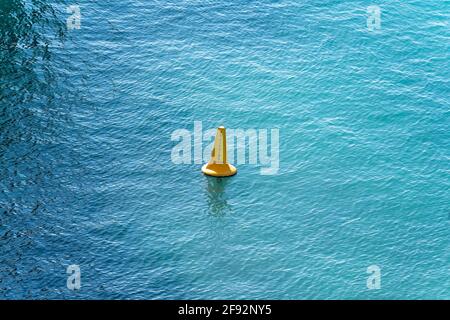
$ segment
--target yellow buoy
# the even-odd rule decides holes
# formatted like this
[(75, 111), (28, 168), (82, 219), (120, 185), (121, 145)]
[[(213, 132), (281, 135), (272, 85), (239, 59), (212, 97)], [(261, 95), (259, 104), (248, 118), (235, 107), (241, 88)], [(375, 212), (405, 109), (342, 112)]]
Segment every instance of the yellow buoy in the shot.
[(202, 167), (202, 172), (207, 175), (218, 177), (224, 177), (231, 176), (237, 173), (237, 169), (232, 165), (227, 162), (227, 156), (226, 133), (226, 129), (222, 126), (217, 129), (217, 130), (213, 148), (210, 161)]

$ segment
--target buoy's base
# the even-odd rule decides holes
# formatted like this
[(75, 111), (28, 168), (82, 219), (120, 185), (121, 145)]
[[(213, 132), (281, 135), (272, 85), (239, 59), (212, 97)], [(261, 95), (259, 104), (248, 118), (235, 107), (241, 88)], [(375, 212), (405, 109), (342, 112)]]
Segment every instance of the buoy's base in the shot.
[(229, 164), (214, 164), (216, 163), (211, 164), (207, 163), (202, 168), (202, 172), (207, 175), (217, 177), (223, 177), (232, 176), (236, 174), (237, 170), (233, 165)]

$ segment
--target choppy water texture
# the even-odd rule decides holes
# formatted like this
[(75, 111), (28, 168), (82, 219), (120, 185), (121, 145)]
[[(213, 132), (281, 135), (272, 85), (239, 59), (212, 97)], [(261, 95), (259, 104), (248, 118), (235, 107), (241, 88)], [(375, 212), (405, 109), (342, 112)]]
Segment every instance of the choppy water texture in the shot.
[[(204, 1), (91, 1), (63, 2), (0, 0), (0, 298), (156, 298), (383, 299), (450, 298), (449, 238), (450, 52), (450, 1)], [(278, 175), (260, 176), (259, 165), (240, 165), (238, 175), (227, 180), (208, 179), (200, 173), (200, 164), (174, 165), (171, 161), (171, 133), (178, 128), (192, 130), (194, 121), (202, 121), (205, 127), (254, 128), (280, 128), (280, 169)], [(71, 264), (81, 265), (81, 291), (66, 289), (66, 267)], [(67, 5), (81, 5), (81, 30), (67, 30)], [(367, 31), (367, 5), (381, 6), (381, 30)], [(367, 290), (367, 266), (378, 265), (382, 271), (381, 290)]]

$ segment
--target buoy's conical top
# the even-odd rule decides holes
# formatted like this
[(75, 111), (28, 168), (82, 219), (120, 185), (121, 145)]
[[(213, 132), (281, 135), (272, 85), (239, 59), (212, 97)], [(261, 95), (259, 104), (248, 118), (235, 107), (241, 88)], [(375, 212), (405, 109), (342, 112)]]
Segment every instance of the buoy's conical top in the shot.
[(208, 175), (218, 177), (222, 177), (231, 176), (237, 173), (237, 169), (232, 165), (227, 162), (227, 157), (226, 134), (226, 129), (221, 125), (217, 130), (213, 148), (210, 161), (202, 167), (202, 172)]

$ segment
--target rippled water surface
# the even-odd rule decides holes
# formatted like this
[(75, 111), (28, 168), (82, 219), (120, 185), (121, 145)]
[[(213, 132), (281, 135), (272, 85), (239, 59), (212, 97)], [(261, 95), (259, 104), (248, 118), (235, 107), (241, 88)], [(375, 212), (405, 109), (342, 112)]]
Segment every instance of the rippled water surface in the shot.
[[(369, 1), (188, 1), (34, 1), (0, 0), (0, 298), (163, 299), (231, 298), (278, 299), (383, 299), (450, 298), (449, 216), (450, 212), (450, 80), (450, 1)], [(280, 168), (277, 175), (260, 175), (260, 165), (240, 164), (237, 176), (223, 180), (202, 176), (199, 164), (176, 165), (171, 161), (172, 131), (179, 129), (193, 130), (194, 121), (201, 121), (206, 129), (224, 125), (229, 128), (280, 128)], [(73, 263), (81, 267), (81, 290), (68, 291), (66, 268)], [(367, 5), (381, 6), (381, 30), (367, 30)], [(66, 7), (77, 3), (81, 10), (81, 29), (68, 30)], [(371, 265), (381, 267), (381, 290), (368, 290), (366, 268)]]

